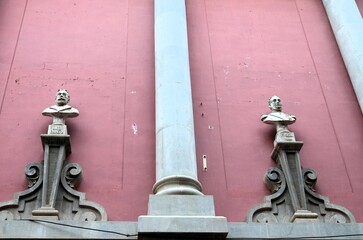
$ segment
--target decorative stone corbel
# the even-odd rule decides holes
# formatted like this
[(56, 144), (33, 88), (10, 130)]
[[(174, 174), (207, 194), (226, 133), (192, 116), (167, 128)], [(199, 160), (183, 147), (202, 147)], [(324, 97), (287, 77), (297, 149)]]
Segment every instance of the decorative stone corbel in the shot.
[(56, 95), (56, 104), (45, 109), (42, 114), (53, 118), (53, 123), (49, 125), (47, 134), (41, 134), (41, 138), (44, 151), (44, 161), (41, 163), (32, 163), (27, 165), (25, 172), (28, 182), (28, 189), (21, 192), (15, 193), (14, 198), (9, 201), (0, 203), (0, 220), (35, 219), (64, 220), (91, 221), (107, 221), (107, 215), (103, 207), (96, 203), (85, 200), (85, 194), (75, 190), (81, 179), (82, 170), (79, 164), (75, 163), (67, 163), (66, 158), (71, 152), (71, 143), (65, 123), (65, 118), (76, 117), (79, 115), (78, 110), (68, 105), (70, 98), (68, 92), (64, 89), (59, 89)]
[(303, 145), (303, 141), (296, 141), (294, 133), (288, 129), (288, 125), (292, 124), (296, 121), (296, 117), (285, 113), (281, 111), (282, 107), (281, 101), (279, 97), (273, 95), (268, 102), (272, 113), (262, 115), (261, 119), (264, 123), (276, 126), (276, 136), (274, 142), (274, 147), (270, 158), (276, 161), (277, 166), (268, 170), (265, 175), (265, 183), (273, 195), (265, 197), (265, 202), (251, 208), (247, 216), (247, 222), (272, 223), (285, 223), (314, 222), (337, 223), (348, 223), (355, 222), (354, 216), (346, 209), (340, 206), (334, 205), (329, 203), (328, 198), (315, 193), (314, 186), (317, 180), (317, 175), (314, 170), (306, 168), (302, 168), (299, 155), (299, 152)]

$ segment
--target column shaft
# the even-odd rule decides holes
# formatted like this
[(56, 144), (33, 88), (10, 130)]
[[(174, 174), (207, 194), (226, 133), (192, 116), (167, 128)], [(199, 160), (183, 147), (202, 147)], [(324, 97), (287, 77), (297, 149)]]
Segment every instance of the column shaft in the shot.
[(343, 59), (345, 64), (362, 111), (363, 113), (363, 22), (362, 17), (356, 4), (355, 0), (346, 0), (342, 1), (328, 0), (322, 0), (326, 11)]
[(156, 182), (153, 189), (155, 194), (201, 194), (201, 186), (197, 179), (197, 174), (195, 144), (192, 101), (190, 78), (188, 47), (185, 0), (155, 0), (155, 73), (156, 107)]

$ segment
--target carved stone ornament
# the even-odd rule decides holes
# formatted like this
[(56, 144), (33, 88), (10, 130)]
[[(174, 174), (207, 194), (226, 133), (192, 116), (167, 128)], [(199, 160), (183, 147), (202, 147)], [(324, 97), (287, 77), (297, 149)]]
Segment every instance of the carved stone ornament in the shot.
[(299, 152), (303, 145), (303, 141), (296, 141), (294, 133), (289, 130), (287, 125), (293, 124), (296, 120), (295, 116), (281, 112), (282, 106), (280, 98), (276, 96), (272, 96), (269, 101), (271, 113), (262, 115), (260, 120), (265, 123), (275, 125), (276, 129), (276, 136), (274, 142), (274, 148), (270, 157), (277, 162), (277, 166), (268, 170), (265, 175), (264, 180), (272, 195), (266, 196), (263, 203), (255, 206), (249, 210), (247, 217), (247, 222), (270, 223), (291, 223), (312, 222), (335, 223), (351, 223), (355, 222), (354, 216), (346, 208), (329, 203), (328, 197), (322, 196), (315, 192), (314, 187), (317, 180), (317, 175), (315, 171), (311, 169), (302, 167), (300, 161)]
[(51, 106), (43, 111), (43, 115), (53, 117), (53, 123), (49, 125), (47, 134), (41, 134), (41, 138), (44, 151), (44, 161), (40, 163), (32, 163), (27, 165), (25, 169), (26, 177), (28, 181), (28, 189), (14, 194), (14, 198), (12, 200), (0, 203), (0, 220), (37, 219), (64, 220), (87, 221), (107, 221), (107, 213), (101, 205), (86, 200), (85, 193), (79, 192), (75, 190), (80, 182), (82, 174), (82, 170), (79, 164), (75, 163), (67, 163), (66, 158), (71, 152), (71, 146), (70, 137), (67, 133), (67, 127), (65, 124), (65, 118), (79, 116), (78, 110), (68, 105), (70, 98), (68, 92), (64, 89), (59, 89), (56, 96), (56, 101), (57, 105)]

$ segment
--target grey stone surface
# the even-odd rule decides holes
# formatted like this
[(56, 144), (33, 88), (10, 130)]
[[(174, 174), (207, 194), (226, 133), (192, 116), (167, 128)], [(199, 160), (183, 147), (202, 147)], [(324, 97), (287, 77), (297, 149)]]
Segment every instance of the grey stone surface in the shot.
[[(170, 235), (157, 234), (149, 235), (145, 232), (138, 232), (138, 228), (142, 227), (136, 222), (130, 222), (112, 221), (104, 222), (100, 221), (96, 222), (72, 221), (57, 221), (54, 223), (50, 223), (39, 221), (17, 220), (19, 221), (0, 221), (0, 239), (174, 239), (198, 239), (202, 238), (207, 239), (224, 239), (222, 234), (218, 230), (220, 226), (215, 226), (210, 235), (202, 234), (198, 234), (198, 227), (204, 226), (202, 224), (193, 228), (194, 227), (187, 226), (195, 232), (188, 233), (180, 231), (174, 231), (178, 226), (169, 226), (172, 231)], [(231, 222), (227, 224), (228, 234), (225, 239), (243, 240), (258, 239), (320, 239), (349, 239), (363, 239), (363, 223), (342, 224), (324, 223), (304, 223), (294, 224), (290, 223), (280, 224), (268, 224), (235, 222)], [(180, 229), (184, 228), (182, 219), (176, 224), (180, 224)], [(212, 227), (205, 226), (209, 231)], [(188, 223), (193, 222), (188, 219)], [(208, 223), (207, 219), (204, 223)]]
[(335, 0), (322, 0), (326, 11), (334, 34), (347, 70), (350, 78), (362, 112), (363, 112), (363, 36), (363, 20), (355, 0), (333, 1)]
[(32, 220), (18, 220), (16, 221), (0, 221), (0, 239), (137, 239), (137, 222), (117, 222), (95, 221), (91, 222), (81, 221), (54, 221)]
[(155, 53), (155, 65), (156, 131), (156, 182), (153, 188), (153, 194), (180, 194), (201, 195), (201, 185), (198, 180), (197, 173), (195, 141), (191, 87), (190, 78), (189, 59), (186, 14), (185, 0), (154, 0), (155, 9), (154, 13)]
[[(203, 195), (201, 191), (202, 191), (202, 187), (200, 183), (194, 178), (189, 176), (183, 175), (171, 175), (160, 179), (154, 184), (153, 189), (153, 193), (157, 194), (158, 195), (173, 195), (177, 194), (182, 195)], [(168, 166), (171, 167), (176, 167), (174, 166)], [(167, 166), (163, 167), (167, 168)], [(176, 163), (173, 164), (176, 165)]]
[(142, 239), (162, 237), (175, 237), (188, 236), (188, 238), (205, 238), (222, 239), (226, 237), (228, 232), (227, 222), (225, 217), (191, 216), (140, 216), (138, 223), (138, 228), (139, 238)]
[(158, 237), (164, 237), (171, 238), (184, 236), (191, 239), (196, 238), (203, 238), (224, 239), (228, 231), (227, 226), (227, 219), (224, 217), (215, 216), (213, 196), (195, 195), (150, 195), (149, 197), (148, 216), (139, 216), (138, 228), (139, 234), (143, 239), (154, 239)]
[[(246, 239), (348, 239), (363, 239), (363, 224), (345, 224), (323, 223), (299, 223), (271, 224), (249, 223), (228, 223), (229, 232), (226, 239), (238, 239), (242, 240)], [(336, 236), (342, 236), (339, 238)]]
[(104, 221), (107, 220), (107, 215), (103, 207), (96, 203), (86, 200), (85, 193), (76, 191), (75, 189), (80, 181), (82, 173), (81, 167), (76, 163), (67, 163), (65, 156), (67, 152), (66, 147), (69, 142), (69, 136), (57, 136), (45, 134), (42, 139), (45, 147), (44, 156), (44, 162), (40, 163), (31, 163), (26, 167), (25, 172), (28, 182), (28, 189), (14, 194), (14, 198), (10, 201), (0, 202), (0, 220), (42, 219), (53, 220), (96, 221), (100, 220)]
[(206, 196), (184, 195), (150, 195), (149, 198), (148, 211), (148, 215), (157, 216), (215, 216), (213, 196)]

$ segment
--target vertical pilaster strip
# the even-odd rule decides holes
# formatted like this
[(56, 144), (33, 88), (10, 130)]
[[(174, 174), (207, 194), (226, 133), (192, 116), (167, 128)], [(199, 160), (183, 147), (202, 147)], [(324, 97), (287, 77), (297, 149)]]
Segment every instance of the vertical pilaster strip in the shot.
[(356, 4), (355, 0), (346, 0), (342, 1), (328, 0), (322, 0), (326, 11), (343, 59), (349, 75), (359, 103), (363, 113), (363, 22), (362, 17)]
[(186, 194), (201, 195), (201, 185), (197, 179), (196, 155), (194, 129), (191, 86), (190, 78), (186, 14), (185, 0), (155, 0), (155, 79), (156, 101), (156, 182), (153, 188), (153, 192), (158, 195), (169, 194)]

